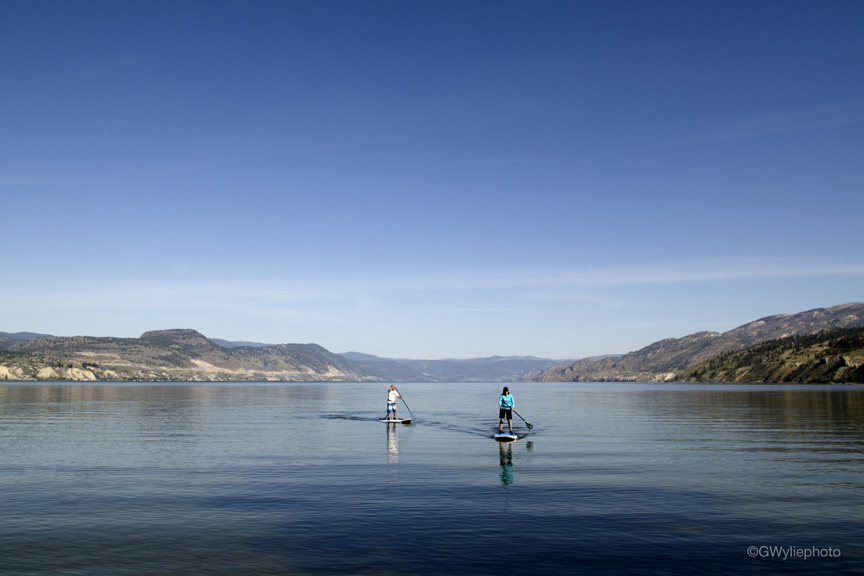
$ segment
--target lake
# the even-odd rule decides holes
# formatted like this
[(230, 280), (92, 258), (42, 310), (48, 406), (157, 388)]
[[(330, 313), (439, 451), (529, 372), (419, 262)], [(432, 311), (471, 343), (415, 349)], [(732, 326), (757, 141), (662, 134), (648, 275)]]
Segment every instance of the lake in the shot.
[[(796, 386), (510, 383), (518, 413), (534, 426), (515, 419), (518, 442), (496, 443), (498, 384), (398, 384), (398, 388), (416, 418), (412, 425), (389, 425), (375, 420), (384, 416), (388, 383), (351, 383), (202, 385), (13, 383), (0, 386), (0, 568), (5, 576), (44, 574), (247, 574), (320, 575), (353, 574), (789, 574), (862, 573), (864, 569), (864, 386)], [(398, 417), (410, 415), (400, 400)]]

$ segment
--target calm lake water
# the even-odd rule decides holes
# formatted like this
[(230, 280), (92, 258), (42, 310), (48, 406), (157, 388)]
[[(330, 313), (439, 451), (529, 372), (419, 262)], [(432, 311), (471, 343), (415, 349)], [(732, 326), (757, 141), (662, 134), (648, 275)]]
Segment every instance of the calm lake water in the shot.
[[(384, 416), (387, 383), (249, 385), (93, 385), (13, 384), (0, 386), (0, 572), (5, 575), (64, 574), (249, 574), (322, 575), (345, 574), (812, 574), (864, 572), (864, 387), (700, 385), (512, 384), (517, 411), (535, 426), (529, 430), (519, 418), (513, 423), (521, 438), (513, 444), (496, 443), (498, 384), (402, 384), (398, 387), (417, 419), (413, 425), (388, 425), (375, 419)], [(409, 415), (400, 401), (400, 418)]]

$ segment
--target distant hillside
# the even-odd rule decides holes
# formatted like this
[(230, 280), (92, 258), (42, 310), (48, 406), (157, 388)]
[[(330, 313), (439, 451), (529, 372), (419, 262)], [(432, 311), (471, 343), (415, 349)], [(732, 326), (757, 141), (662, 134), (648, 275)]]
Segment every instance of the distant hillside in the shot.
[(341, 355), (356, 366), (358, 370), (370, 378), (379, 381), (410, 382), (418, 382), (431, 381), (428, 377), (416, 370), (392, 359), (383, 358), (372, 355), (355, 352), (348, 352)]
[(816, 309), (792, 315), (779, 315), (763, 318), (741, 326), (723, 334), (715, 332), (700, 332), (678, 339), (673, 338), (662, 340), (639, 350), (622, 356), (602, 359), (585, 359), (566, 366), (561, 366), (546, 371), (535, 377), (534, 381), (662, 381), (675, 379), (677, 373), (725, 352), (741, 350), (768, 340), (796, 335), (811, 334), (821, 331), (835, 328), (864, 326), (864, 303), (851, 303), (832, 307)]
[(496, 356), (483, 358), (430, 360), (408, 359), (390, 359), (354, 352), (342, 354), (361, 368), (363, 373), (384, 380), (436, 382), (511, 382), (526, 381), (530, 375), (561, 364), (562, 360), (557, 360), (520, 356), (508, 357)]
[(800, 383), (864, 383), (864, 328), (841, 328), (808, 335), (791, 336), (767, 341), (744, 350), (727, 352), (695, 365), (678, 374), (674, 380), (684, 382), (736, 382), (769, 383), (793, 382)]
[(247, 347), (260, 348), (264, 347), (273, 346), (273, 344), (269, 344), (253, 342), (239, 341), (230, 341), (219, 339), (214, 338), (210, 338), (210, 341), (218, 345), (226, 348)]
[(431, 360), (396, 360), (422, 373), (434, 381), (447, 382), (512, 382), (525, 381), (530, 374), (540, 372), (559, 364), (561, 361), (530, 357), (508, 357), (495, 356), (487, 358)]
[(9, 343), (51, 336), (46, 334), (40, 334), (29, 332), (22, 332), (14, 333), (0, 332), (0, 344), (5, 343)]
[(0, 379), (29, 380), (98, 380), (119, 381), (130, 380), (153, 381), (311, 381), (336, 380), (354, 381), (368, 379), (357, 372), (349, 361), (315, 344), (287, 344), (265, 347), (222, 347), (193, 330), (162, 330), (147, 332), (139, 338), (49, 337), (0, 344)]

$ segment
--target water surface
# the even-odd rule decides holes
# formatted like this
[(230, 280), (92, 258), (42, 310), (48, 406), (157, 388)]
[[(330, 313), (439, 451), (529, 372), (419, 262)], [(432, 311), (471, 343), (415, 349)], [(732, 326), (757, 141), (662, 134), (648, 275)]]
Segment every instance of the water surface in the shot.
[[(496, 443), (498, 384), (402, 384), (398, 386), (415, 417), (413, 425), (388, 425), (375, 419), (384, 416), (387, 385), (359, 383), (250, 385), (9, 384), (0, 387), (0, 561), (4, 575), (61, 574), (457, 574), (635, 574), (860, 573), (864, 552), (864, 388), (829, 386), (644, 385), (545, 383), (511, 385), (518, 413), (535, 426), (514, 421), (520, 440), (511, 444)], [(400, 402), (399, 417), (410, 415)]]

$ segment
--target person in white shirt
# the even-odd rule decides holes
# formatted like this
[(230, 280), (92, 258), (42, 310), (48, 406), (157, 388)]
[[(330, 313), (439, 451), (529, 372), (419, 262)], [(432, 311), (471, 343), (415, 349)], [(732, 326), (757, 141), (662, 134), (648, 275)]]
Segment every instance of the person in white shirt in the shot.
[[(388, 391), (387, 410), (387, 414), (384, 419), (396, 419), (396, 400), (397, 398), (401, 399), (402, 397), (398, 393), (396, 389), (395, 384), (392, 384)], [(392, 417), (390, 416), (392, 412)]]

